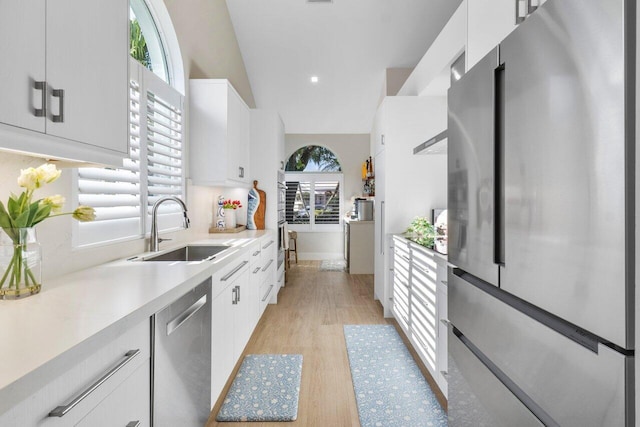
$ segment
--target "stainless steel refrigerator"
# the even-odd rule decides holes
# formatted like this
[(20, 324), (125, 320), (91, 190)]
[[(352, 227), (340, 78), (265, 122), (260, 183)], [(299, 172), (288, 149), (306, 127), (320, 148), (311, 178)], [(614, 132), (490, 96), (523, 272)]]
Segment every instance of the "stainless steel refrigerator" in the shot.
[(449, 201), (449, 262), (457, 267), (449, 270), (449, 426), (635, 426), (634, 399), (635, 114), (636, 9), (635, 0), (548, 0), (449, 90)]

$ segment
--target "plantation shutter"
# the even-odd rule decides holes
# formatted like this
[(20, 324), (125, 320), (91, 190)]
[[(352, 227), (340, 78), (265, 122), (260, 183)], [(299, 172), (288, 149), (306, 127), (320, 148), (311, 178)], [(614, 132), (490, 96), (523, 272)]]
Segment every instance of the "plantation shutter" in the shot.
[[(141, 237), (150, 229), (151, 207), (159, 197), (173, 195), (184, 200), (183, 157), (183, 128), (182, 117), (183, 96), (135, 60), (130, 61), (130, 101), (129, 111), (130, 123), (130, 157), (124, 160), (122, 168), (79, 168), (76, 177), (74, 202), (96, 208), (96, 221), (83, 223), (74, 222), (74, 247)], [(158, 225), (160, 231), (177, 229), (183, 226), (181, 211), (176, 203), (164, 203), (159, 211)]]
[(286, 200), (286, 219), (292, 230), (301, 231), (338, 231), (341, 227), (342, 195), (343, 175), (338, 173), (285, 172), (287, 189)]
[(123, 160), (123, 168), (116, 169), (106, 168), (78, 168), (76, 192), (78, 204), (90, 206), (96, 209), (96, 218), (94, 222), (75, 223), (74, 238), (74, 246), (81, 246), (101, 242), (113, 241), (142, 236), (140, 168), (140, 99), (141, 95), (140, 82), (131, 79), (129, 89), (130, 102), (129, 106), (130, 128), (129, 134), (130, 158)]
[[(175, 196), (184, 200), (183, 157), (183, 96), (154, 74), (145, 69), (145, 75), (147, 124), (146, 130), (147, 166), (147, 232), (151, 228), (151, 210), (154, 203), (163, 196)], [(158, 214), (158, 222), (159, 230), (177, 229), (183, 226), (183, 216), (179, 204), (172, 202), (166, 202), (161, 205)]]

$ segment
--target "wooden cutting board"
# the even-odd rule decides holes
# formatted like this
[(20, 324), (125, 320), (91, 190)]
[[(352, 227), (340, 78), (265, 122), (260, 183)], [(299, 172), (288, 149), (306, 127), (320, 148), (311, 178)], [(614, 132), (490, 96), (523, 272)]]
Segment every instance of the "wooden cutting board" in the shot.
[(259, 202), (254, 214), (253, 218), (256, 225), (256, 229), (261, 230), (265, 229), (265, 224), (266, 202), (266, 193), (262, 190), (258, 189), (257, 185), (259, 181), (255, 180), (253, 182), (254, 186), (253, 191), (255, 191), (258, 195)]

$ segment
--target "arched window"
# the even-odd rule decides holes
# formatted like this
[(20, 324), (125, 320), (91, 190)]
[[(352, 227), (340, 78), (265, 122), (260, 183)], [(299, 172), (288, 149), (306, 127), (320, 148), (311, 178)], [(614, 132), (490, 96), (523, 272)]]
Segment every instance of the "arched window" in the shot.
[(286, 163), (285, 174), (287, 188), (286, 207), (286, 219), (292, 229), (303, 231), (339, 231), (341, 222), (343, 177), (340, 163), (336, 155), (328, 148), (310, 144), (299, 149), (290, 156)]
[[(149, 231), (151, 207), (160, 198), (167, 195), (173, 195), (185, 200), (185, 177), (183, 165), (183, 134), (184, 74), (177, 39), (166, 9), (162, 0), (130, 0), (130, 74), (129, 137), (130, 157), (125, 159), (122, 168), (81, 168), (75, 175), (75, 196), (77, 203), (93, 206), (96, 210), (96, 220), (89, 223), (74, 222), (72, 237), (74, 246), (79, 247), (143, 238)], [(160, 231), (178, 230), (184, 226), (178, 204), (163, 204), (158, 212), (158, 226)]]

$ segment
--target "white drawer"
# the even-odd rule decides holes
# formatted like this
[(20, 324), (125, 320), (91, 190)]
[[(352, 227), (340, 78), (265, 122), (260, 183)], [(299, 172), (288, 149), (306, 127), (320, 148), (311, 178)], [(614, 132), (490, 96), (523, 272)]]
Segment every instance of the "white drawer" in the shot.
[[(33, 395), (11, 409), (0, 417), (0, 426), (39, 426), (54, 427), (75, 425), (140, 367), (150, 361), (150, 319), (146, 320), (130, 328), (118, 336), (108, 339), (93, 351), (87, 350), (87, 354), (82, 357), (78, 355), (70, 356), (63, 362), (64, 368), (56, 368), (61, 372), (60, 376), (49, 383)], [(59, 407), (68, 406), (76, 400), (80, 401), (61, 417), (49, 416), (50, 412)], [(101, 379), (105, 380), (90, 392), (94, 385)], [(83, 395), (87, 395), (82, 400), (78, 398)], [(147, 381), (147, 393), (150, 392)], [(151, 409), (147, 407), (147, 413)]]
[(218, 271), (212, 275), (212, 298), (214, 298), (221, 293), (239, 277), (243, 272), (249, 268), (251, 254), (247, 251), (245, 249), (241, 254), (232, 260)]

